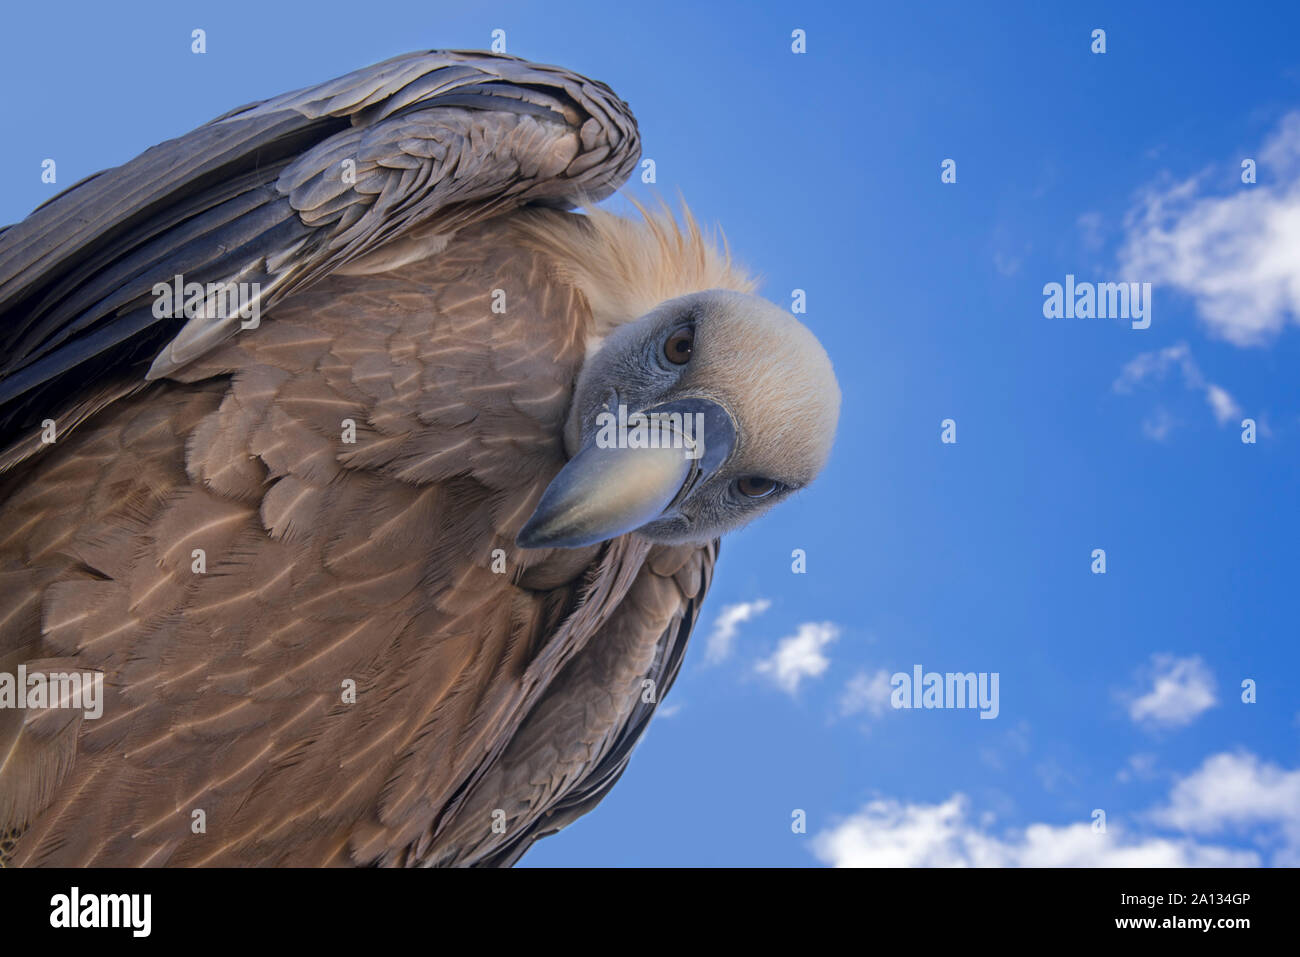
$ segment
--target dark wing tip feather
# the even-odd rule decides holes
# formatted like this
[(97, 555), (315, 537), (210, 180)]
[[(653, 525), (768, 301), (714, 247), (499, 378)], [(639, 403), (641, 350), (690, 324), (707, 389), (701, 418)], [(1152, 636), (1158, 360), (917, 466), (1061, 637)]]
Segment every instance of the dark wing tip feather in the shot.
[[(151, 148), (122, 166), (92, 175), (37, 208), (26, 220), (0, 231), (0, 447), (115, 376), (139, 378), (186, 324), (184, 318), (153, 318), (151, 288), (182, 271), (187, 281), (274, 280), (261, 310), (415, 226), (446, 221), (453, 229), (524, 204), (571, 205), (611, 194), (631, 173), (639, 156), (639, 141), (631, 111), (608, 87), (557, 67), (536, 65), (510, 55), (466, 51), (408, 53), (332, 80), (231, 111), (189, 133)], [(518, 151), (556, 146), (567, 135), (577, 141), (577, 154), (558, 170)], [(357, 183), (348, 191), (324, 182), (341, 155), (357, 155)], [(543, 125), (552, 139), (484, 137), (475, 129), (518, 130), (523, 116)], [(182, 349), (169, 368), (193, 358)]]
[(680, 617), (665, 633), (660, 642), (660, 652), (651, 676), (660, 692), (653, 702), (639, 701), (609, 751), (546, 813), (521, 830), (495, 851), (475, 862), (473, 867), (513, 867), (538, 840), (555, 834), (595, 808), (616, 784), (628, 766), (633, 751), (642, 738), (654, 713), (663, 702), (678, 676), (700, 609), (709, 589), (720, 542), (716, 540), (707, 546), (701, 562), (701, 581), (698, 593), (686, 600)]

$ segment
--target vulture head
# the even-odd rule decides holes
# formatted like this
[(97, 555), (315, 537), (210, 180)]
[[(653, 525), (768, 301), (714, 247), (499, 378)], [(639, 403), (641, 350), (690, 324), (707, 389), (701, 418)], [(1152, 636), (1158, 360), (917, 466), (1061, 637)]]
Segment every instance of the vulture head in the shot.
[(841, 395), (828, 356), (813, 334), (790, 314), (758, 296), (718, 288), (672, 299), (589, 345), (564, 432), (569, 461), (551, 483), (517, 538), (521, 547), (579, 547), (634, 531), (661, 544), (702, 543), (738, 528), (811, 482), (827, 461), (836, 426)]

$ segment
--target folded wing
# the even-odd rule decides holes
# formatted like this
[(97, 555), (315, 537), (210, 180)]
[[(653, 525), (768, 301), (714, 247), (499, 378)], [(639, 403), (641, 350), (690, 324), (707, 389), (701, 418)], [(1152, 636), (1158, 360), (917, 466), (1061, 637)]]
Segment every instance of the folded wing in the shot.
[(214, 319), (154, 316), (156, 283), (256, 283), (259, 314), (322, 277), (408, 234), (441, 235), (526, 204), (567, 206), (608, 195), (627, 178), (640, 152), (636, 124), (627, 106), (605, 86), (561, 69), (485, 53), (431, 52), (402, 56), (322, 84), (233, 111), (177, 139), (162, 143), (121, 167), (90, 176), (0, 235), (0, 432), (9, 440), (93, 392), (107, 379), (166, 375), (239, 331), (239, 316)]

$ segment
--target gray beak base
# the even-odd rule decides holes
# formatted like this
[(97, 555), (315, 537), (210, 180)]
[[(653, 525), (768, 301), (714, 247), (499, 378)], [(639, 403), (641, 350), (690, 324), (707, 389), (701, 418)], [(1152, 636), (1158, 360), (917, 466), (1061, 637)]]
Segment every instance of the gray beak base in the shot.
[(729, 455), (736, 435), (729, 414), (718, 404), (705, 398), (680, 400), (643, 411), (642, 415), (682, 413), (680, 417), (702, 415), (683, 431), (665, 425), (659, 428), (657, 447), (632, 447), (637, 444), (623, 429), (603, 429), (589, 439), (546, 488), (537, 507), (516, 538), (516, 544), (524, 548), (579, 547), (605, 541), (634, 530), (663, 516), (675, 503), (721, 465)]

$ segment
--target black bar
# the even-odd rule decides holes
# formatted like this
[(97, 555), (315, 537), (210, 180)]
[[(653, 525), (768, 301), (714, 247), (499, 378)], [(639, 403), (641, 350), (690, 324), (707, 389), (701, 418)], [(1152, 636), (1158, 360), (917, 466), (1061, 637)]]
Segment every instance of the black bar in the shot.
[[(66, 870), (0, 871), (0, 920), (6, 945), (79, 936), (76, 943), (246, 945), (250, 942), (340, 945), (351, 940), (389, 947), (388, 935), (407, 933), (438, 951), (468, 932), (472, 942), (499, 944), (513, 934), (572, 944), (602, 928), (665, 947), (677, 928), (702, 923), (734, 943), (805, 926), (818, 937), (840, 930), (869, 947), (882, 938), (916, 935), (915, 941), (1016, 942), (1132, 939), (1149, 945), (1198, 938), (1229, 946), (1262, 935), (1286, 934), (1293, 922), (1296, 870), (759, 870), (520, 870), (511, 871), (247, 870)], [(102, 894), (149, 894), (149, 936), (136, 937), (132, 928), (51, 927), (60, 895), (67, 899), (62, 916), (67, 918), (74, 886), (85, 915), (100, 908)], [(123, 913), (119, 923), (142, 922), (142, 910)]]

